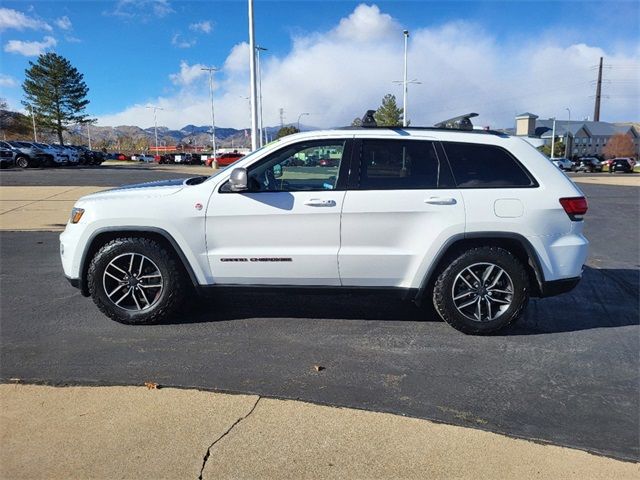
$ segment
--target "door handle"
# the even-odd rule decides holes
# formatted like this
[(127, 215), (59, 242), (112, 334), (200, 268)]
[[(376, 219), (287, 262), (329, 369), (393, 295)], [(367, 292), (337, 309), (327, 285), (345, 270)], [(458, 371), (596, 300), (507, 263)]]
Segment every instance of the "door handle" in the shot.
[(433, 205), (455, 205), (457, 202), (455, 198), (447, 197), (431, 197), (429, 198), (424, 200), (425, 203)]
[(323, 207), (332, 207), (336, 205), (336, 202), (333, 200), (311, 199), (304, 201), (304, 205), (310, 206)]

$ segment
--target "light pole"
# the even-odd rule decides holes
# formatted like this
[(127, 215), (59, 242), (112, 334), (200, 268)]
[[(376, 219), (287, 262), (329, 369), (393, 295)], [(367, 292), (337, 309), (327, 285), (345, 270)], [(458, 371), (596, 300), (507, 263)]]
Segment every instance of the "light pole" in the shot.
[(212, 67), (205, 67), (200, 69), (209, 72), (209, 90), (210, 94), (211, 114), (211, 123), (212, 131), (211, 129), (213, 154), (214, 158), (216, 154), (215, 129), (214, 103), (213, 98), (213, 72), (219, 69)]
[(35, 117), (32, 105), (28, 105), (30, 109), (32, 118), (33, 131), (34, 137), (34, 142), (37, 142), (37, 135), (36, 128)]
[(252, 150), (256, 150), (258, 146), (257, 129), (257, 100), (256, 77), (256, 69), (255, 40), (253, 6), (253, 0), (248, 0), (249, 39), (250, 67), (250, 88), (251, 110), (251, 140)]
[(403, 31), (404, 37), (404, 64), (403, 81), (394, 81), (393, 83), (399, 84), (403, 84), (403, 127), (407, 127), (409, 122), (408, 117), (407, 105), (408, 91), (408, 84), (422, 84), (415, 79), (408, 81), (408, 43), (409, 33), (408, 29)]
[(157, 116), (156, 114), (157, 110), (163, 110), (163, 108), (153, 105), (151, 105), (146, 107), (148, 109), (153, 109), (154, 119), (154, 123), (155, 143), (155, 148), (156, 156), (158, 153), (158, 146), (157, 125)]
[(554, 158), (555, 137), (556, 120), (554, 116), (553, 121), (552, 133), (551, 146), (551, 160), (555, 159)]
[(564, 108), (568, 111), (567, 131), (566, 133), (565, 152), (565, 157), (569, 159), (569, 130), (571, 118), (571, 111), (569, 107)]
[(267, 51), (267, 49), (256, 44), (257, 64), (258, 86), (259, 91), (258, 95), (259, 99), (259, 137), (259, 145), (261, 146), (265, 144), (267, 140), (263, 140), (264, 134), (263, 118), (262, 97), (261, 77), (260, 56), (260, 51)]
[(90, 123), (87, 123), (87, 128), (88, 144), (89, 150), (92, 150), (91, 138), (90, 133)]
[(301, 113), (298, 117), (297, 126), (298, 131), (300, 131), (300, 120), (302, 116), (307, 116), (311, 114), (306, 112), (305, 113)]

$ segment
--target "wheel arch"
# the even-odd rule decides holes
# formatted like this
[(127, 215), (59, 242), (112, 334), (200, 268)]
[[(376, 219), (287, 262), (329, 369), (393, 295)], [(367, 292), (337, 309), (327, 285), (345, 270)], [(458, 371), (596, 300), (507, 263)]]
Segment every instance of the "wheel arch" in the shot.
[(195, 288), (198, 286), (198, 281), (193, 269), (180, 246), (170, 233), (163, 229), (155, 227), (115, 227), (111, 228), (102, 228), (93, 232), (82, 255), (80, 265), (79, 287), (82, 295), (87, 297), (90, 295), (88, 289), (87, 274), (91, 261), (97, 251), (108, 242), (117, 238), (128, 237), (144, 238), (156, 241), (163, 246), (178, 259), (184, 271), (188, 276)]
[(518, 258), (526, 269), (530, 281), (532, 297), (541, 296), (545, 280), (541, 264), (535, 249), (525, 237), (519, 234), (510, 232), (483, 232), (479, 233), (470, 233), (455, 235), (446, 242), (437, 254), (430, 266), (416, 294), (415, 301), (418, 305), (422, 302), (424, 295), (432, 291), (435, 281), (440, 273), (444, 270), (451, 260), (462, 252), (471, 248), (486, 246), (500, 247), (506, 249)]

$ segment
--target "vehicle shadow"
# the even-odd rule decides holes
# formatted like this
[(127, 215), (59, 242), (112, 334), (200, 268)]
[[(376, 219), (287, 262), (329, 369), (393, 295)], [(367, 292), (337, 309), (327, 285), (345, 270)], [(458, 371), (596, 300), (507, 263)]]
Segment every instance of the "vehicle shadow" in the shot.
[[(420, 308), (411, 302), (386, 293), (366, 294), (306, 294), (282, 292), (274, 294), (255, 290), (243, 289), (235, 293), (216, 294), (210, 298), (192, 298), (187, 309), (178, 317), (168, 319), (165, 324), (200, 323), (259, 318), (339, 319), (346, 320), (431, 321), (436, 322), (442, 321), (428, 301)], [(516, 324), (496, 334), (509, 336), (567, 332), (601, 328), (619, 327), (639, 324), (640, 284), (640, 270), (614, 269), (597, 269), (586, 266), (582, 280), (573, 292), (554, 297), (530, 300), (529, 306), (523, 317)]]

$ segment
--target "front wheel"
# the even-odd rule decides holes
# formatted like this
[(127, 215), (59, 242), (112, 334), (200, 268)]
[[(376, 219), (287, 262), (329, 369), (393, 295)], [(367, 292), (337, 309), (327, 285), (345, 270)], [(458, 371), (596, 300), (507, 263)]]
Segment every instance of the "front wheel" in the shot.
[(529, 286), (528, 275), (520, 261), (507, 250), (497, 247), (478, 247), (469, 250), (459, 255), (437, 278), (433, 293), (433, 303), (440, 316), (455, 329), (468, 334), (486, 334), (495, 332), (511, 324), (519, 318), (527, 305), (529, 296)]
[(147, 324), (160, 322), (175, 313), (182, 304), (186, 296), (186, 283), (183, 272), (174, 256), (161, 245), (151, 239), (137, 238), (118, 238), (104, 245), (93, 258), (88, 271), (88, 287), (94, 302), (102, 312), (114, 320), (127, 324)]
[(21, 157), (16, 158), (15, 162), (18, 167), (24, 169), (28, 168), (30, 166), (30, 162), (28, 158), (24, 156), (19, 156)]

